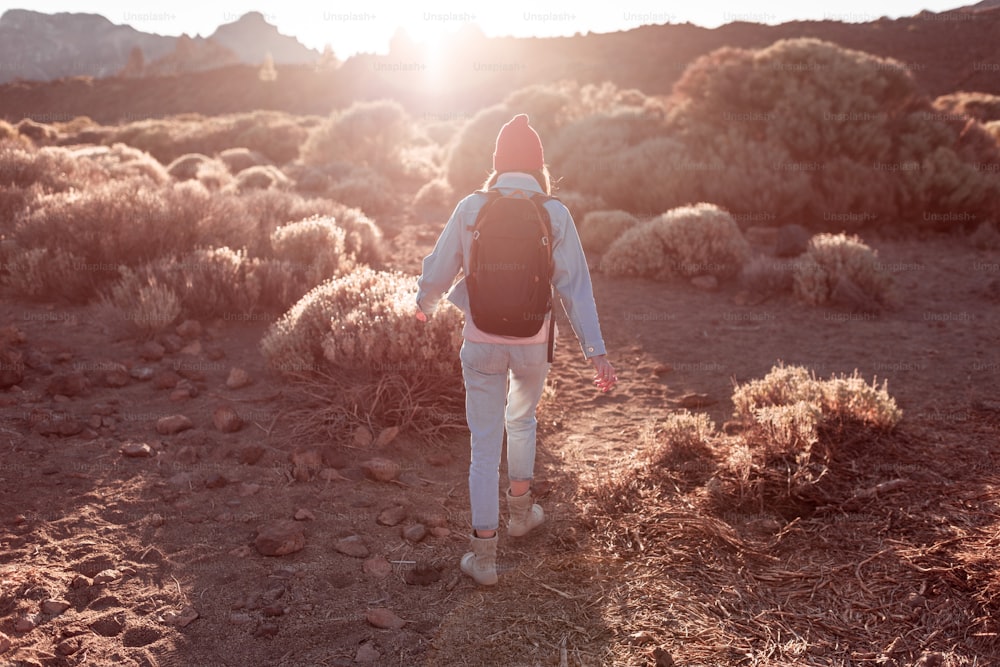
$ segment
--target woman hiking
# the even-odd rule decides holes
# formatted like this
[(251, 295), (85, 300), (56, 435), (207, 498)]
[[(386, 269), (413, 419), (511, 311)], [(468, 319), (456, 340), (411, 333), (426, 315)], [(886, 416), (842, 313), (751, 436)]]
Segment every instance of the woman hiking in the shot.
[[(485, 263), (486, 245), (504, 234), (488, 234), (487, 226), (525, 229), (542, 237), (534, 253), (545, 252), (552, 286), (561, 301), (585, 356), (595, 368), (594, 385), (606, 393), (618, 382), (614, 368), (607, 360), (585, 255), (571, 214), (561, 202), (550, 197), (551, 185), (540, 139), (524, 114), (518, 114), (501, 128), (496, 140), (492, 171), (482, 189), (459, 202), (431, 252), (423, 261), (417, 296), (417, 320), (428, 321), (444, 295), (465, 313), (461, 359), (466, 395), (466, 416), (471, 435), (469, 482), (472, 530), (470, 551), (461, 558), (461, 570), (483, 586), (498, 583), (496, 561), (499, 520), (499, 470), (505, 430), (507, 435), (508, 513), (507, 535), (514, 537), (525, 535), (544, 521), (544, 512), (531, 496), (536, 444), (536, 410), (551, 362), (553, 314), (547, 294), (540, 313), (524, 304), (519, 322), (511, 322), (518, 335), (494, 333), (505, 330), (491, 311), (518, 295), (519, 273), (531, 260)], [(525, 201), (514, 203), (528, 214), (501, 219), (499, 203), (515, 198), (533, 201), (545, 210), (525, 208)], [(487, 270), (508, 271), (510, 290), (488, 292), (486, 282), (500, 274), (487, 274)], [(551, 296), (551, 288), (546, 284), (542, 289)], [(464, 278), (452, 285), (460, 271)], [(535, 320), (534, 326), (526, 326), (526, 320)]]

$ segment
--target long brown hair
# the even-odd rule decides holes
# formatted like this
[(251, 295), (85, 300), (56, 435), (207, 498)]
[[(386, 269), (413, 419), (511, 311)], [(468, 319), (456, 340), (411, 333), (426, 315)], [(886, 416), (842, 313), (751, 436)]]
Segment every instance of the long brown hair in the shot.
[[(541, 169), (527, 171), (523, 172), (533, 176), (544, 194), (551, 195), (552, 189), (551, 177), (547, 165), (543, 165)], [(500, 174), (505, 172), (498, 172), (494, 170), (485, 181), (482, 187), (482, 191), (487, 191), (495, 185)]]

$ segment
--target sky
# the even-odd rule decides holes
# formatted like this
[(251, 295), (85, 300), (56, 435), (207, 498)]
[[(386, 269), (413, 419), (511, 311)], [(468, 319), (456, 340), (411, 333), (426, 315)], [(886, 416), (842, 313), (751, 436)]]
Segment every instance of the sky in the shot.
[(308, 47), (320, 50), (328, 43), (342, 60), (358, 52), (387, 53), (389, 40), (400, 26), (417, 42), (430, 43), (467, 23), (477, 24), (487, 36), (548, 37), (625, 30), (644, 24), (691, 23), (708, 28), (739, 20), (771, 24), (794, 20), (838, 20), (848, 22), (867, 22), (885, 16), (892, 18), (917, 14), (924, 9), (937, 13), (976, 2), (971, 0), (829, 0), (816, 2), (713, 0), (697, 0), (683, 4), (649, 0), (624, 0), (585, 5), (585, 1), (552, 3), (523, 0), (504, 0), (480, 3), (435, 1), (409, 4), (405, 1), (370, 0), (352, 3), (303, 2), (294, 0), (216, 1), (175, 0), (171, 2), (95, 0), (84, 2), (68, 0), (35, 0), (12, 3), (0, 0), (0, 13), (12, 8), (28, 8), (45, 13), (81, 12), (102, 14), (113, 23), (131, 25), (141, 31), (167, 35), (210, 35), (220, 24), (233, 22), (248, 11), (259, 11), (284, 34), (293, 35)]

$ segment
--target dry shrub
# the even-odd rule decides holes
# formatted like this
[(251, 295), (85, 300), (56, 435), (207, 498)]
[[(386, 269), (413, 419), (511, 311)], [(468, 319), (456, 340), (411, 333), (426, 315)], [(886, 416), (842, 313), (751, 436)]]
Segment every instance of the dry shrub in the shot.
[(210, 157), (199, 153), (190, 153), (178, 157), (169, 163), (166, 167), (168, 174), (173, 178), (177, 180), (188, 180), (197, 179), (199, 171), (204, 165), (209, 164), (214, 160)]
[(638, 219), (629, 213), (621, 210), (604, 210), (589, 212), (583, 216), (579, 226), (579, 232), (582, 244), (585, 250), (596, 255), (602, 254), (620, 237), (626, 232), (639, 224)]
[(33, 248), (13, 252), (4, 261), (6, 271), (2, 281), (14, 294), (43, 301), (59, 299), (65, 299), (73, 302), (84, 300), (94, 292), (95, 274), (86, 267), (80, 257), (60, 248)]
[(81, 192), (58, 193), (39, 199), (35, 208), (22, 217), (13, 236), (22, 248), (52, 247), (62, 249), (78, 257), (86, 264), (104, 266), (121, 264), (136, 266), (160, 256), (180, 253), (194, 247), (202, 214), (200, 202), (173, 188), (161, 188), (151, 185), (146, 179), (133, 179), (108, 182)]
[(795, 265), (793, 271), (794, 293), (801, 300), (811, 305), (818, 305), (837, 300), (839, 294), (844, 294), (844, 298), (855, 301), (859, 299), (866, 303), (844, 303), (861, 308), (867, 306), (877, 308), (893, 305), (893, 282), (891, 274), (878, 269), (877, 253), (856, 236), (842, 234), (818, 234), (811, 239), (807, 251)]
[(71, 155), (76, 160), (85, 159), (95, 163), (103, 169), (109, 179), (126, 179), (136, 177), (143, 177), (156, 184), (161, 185), (166, 183), (171, 179), (167, 169), (148, 153), (121, 143), (117, 143), (110, 146), (89, 146), (72, 150)]
[(858, 226), (921, 222), (924, 211), (992, 215), (996, 210), (999, 184), (974, 168), (976, 163), (996, 161), (1000, 151), (982, 126), (943, 117), (921, 93), (910, 72), (893, 61), (813, 39), (791, 39), (757, 50), (723, 48), (702, 57), (689, 66), (674, 88), (674, 104), (668, 115), (667, 132), (698, 161), (725, 166), (710, 173), (696, 174), (680, 190), (690, 200), (713, 201), (736, 213), (764, 211), (822, 229), (854, 223)]
[(37, 145), (51, 144), (59, 138), (59, 132), (51, 125), (37, 122), (29, 118), (25, 118), (17, 123), (16, 128), (19, 134), (31, 140)]
[(412, 138), (411, 122), (407, 113), (399, 103), (387, 99), (367, 102), (356, 102), (345, 110), (335, 112), (322, 124), (312, 130), (301, 148), (301, 157), (306, 164), (323, 165), (336, 161), (348, 161), (358, 166), (365, 166), (385, 174), (398, 172), (400, 168), (400, 154), (402, 149)]
[(14, 141), (0, 141), (0, 187), (6, 188), (23, 189), (36, 185), (44, 192), (60, 192), (75, 188), (84, 189), (103, 179), (104, 172), (94, 162), (75, 159), (70, 150), (59, 147), (46, 147), (39, 149)]
[(394, 191), (393, 185), (386, 176), (370, 168), (365, 167), (353, 168), (345, 177), (336, 180), (327, 187), (326, 194), (330, 198), (347, 206), (358, 208), (369, 215), (376, 215), (393, 212), (399, 207)]
[(448, 182), (442, 178), (437, 178), (424, 184), (416, 193), (413, 203), (414, 210), (422, 214), (433, 215), (447, 214), (454, 206), (454, 192)]
[(280, 169), (272, 165), (259, 165), (249, 167), (239, 172), (235, 177), (234, 186), (236, 192), (241, 193), (254, 190), (285, 189), (289, 187), (290, 182)]
[(262, 154), (244, 147), (237, 147), (233, 148), (229, 148), (219, 152), (217, 156), (226, 166), (231, 174), (237, 174), (245, 169), (256, 166), (265, 166), (271, 164), (271, 161)]
[(608, 209), (608, 205), (601, 197), (591, 194), (585, 194), (577, 191), (569, 190), (564, 191), (560, 190), (557, 194), (558, 199), (566, 206), (574, 220), (582, 220), (585, 215), (590, 212)]
[[(500, 128), (511, 119), (512, 115), (505, 105), (500, 104), (482, 109), (466, 122), (453, 139), (448, 151), (448, 157), (446, 163), (446, 176), (455, 193), (470, 193), (480, 188), (492, 170), (492, 157), (495, 147), (495, 141)], [(541, 137), (544, 147), (545, 137)]]
[(278, 227), (271, 235), (272, 252), (276, 259), (297, 266), (304, 274), (311, 287), (319, 284), (325, 280), (341, 274), (352, 264), (351, 258), (346, 255), (345, 240), (345, 230), (337, 225), (333, 217), (316, 217)]
[(960, 91), (940, 96), (934, 100), (934, 107), (942, 112), (952, 114), (963, 114), (984, 123), (1000, 120), (1000, 96), (982, 92), (973, 92)]
[[(312, 386), (324, 409), (308, 411), (316, 428), (329, 432), (331, 411), (343, 418), (336, 424), (347, 429), (359, 419), (359, 411), (367, 415), (363, 420), (395, 415), (393, 423), (383, 425), (405, 425), (398, 420), (404, 416), (409, 426), (418, 425), (423, 428), (455, 427), (462, 400), (462, 380), (460, 359), (462, 316), (459, 310), (444, 305), (428, 323), (416, 323), (412, 313), (417, 279), (400, 273), (376, 271), (364, 266), (340, 278), (330, 280), (313, 289), (268, 329), (260, 345), (269, 366), (296, 380)], [(401, 402), (412, 407), (401, 417), (396, 409)]]
[(713, 204), (701, 203), (677, 208), (629, 230), (611, 245), (601, 262), (601, 269), (612, 275), (630, 275), (666, 280), (673, 278), (709, 275), (722, 279), (737, 275), (750, 254), (749, 245), (730, 214)]
[(228, 148), (246, 148), (258, 152), (277, 164), (289, 162), (298, 156), (300, 146), (307, 136), (311, 118), (293, 116), (283, 112), (271, 111), (255, 111), (210, 117), (193, 114), (185, 114), (159, 119), (144, 119), (111, 128), (105, 143), (121, 142), (148, 152), (162, 163), (167, 164), (187, 153), (217, 154)]
[(747, 502), (758, 504), (768, 499), (775, 501), (807, 501), (823, 497), (824, 491), (817, 486), (829, 472), (840, 444), (861, 434), (871, 437), (891, 432), (903, 416), (889, 392), (886, 384), (868, 383), (856, 372), (821, 380), (804, 367), (778, 364), (764, 377), (736, 387), (733, 394), (734, 414), (745, 425), (741, 444), (731, 451), (720, 482), (730, 487), (717, 500), (728, 502), (735, 496), (741, 504)]
[(419, 327), (413, 318), (413, 300), (416, 289), (414, 277), (397, 273), (376, 271), (363, 266), (344, 276), (324, 283), (311, 291), (270, 328), (260, 345), (270, 365), (279, 371), (292, 373), (305, 369), (341, 369), (368, 370), (378, 373), (394, 372), (416, 382), (425, 377), (436, 378), (447, 385), (456, 379), (461, 385), (461, 371), (458, 353), (461, 342), (461, 314), (457, 309), (446, 307), (428, 323)]
[[(990, 121), (984, 124), (984, 129), (988, 135), (992, 137), (996, 141), (1000, 144), (1000, 121)], [(999, 168), (995, 166), (991, 168), (995, 171)]]
[(114, 324), (123, 334), (142, 339), (148, 339), (171, 325), (181, 314), (180, 300), (172, 289), (157, 282), (155, 278), (143, 272), (137, 272), (122, 266), (119, 281), (112, 285), (108, 291), (101, 296), (100, 306), (109, 316), (103, 319)]
[(0, 142), (4, 142), (10, 140), (16, 140), (19, 134), (14, 126), (5, 120), (0, 119)]

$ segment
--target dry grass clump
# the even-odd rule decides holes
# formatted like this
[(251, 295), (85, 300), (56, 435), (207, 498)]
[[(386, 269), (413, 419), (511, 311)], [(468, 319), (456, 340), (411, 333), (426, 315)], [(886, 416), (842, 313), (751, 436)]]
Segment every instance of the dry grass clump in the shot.
[(85, 159), (94, 162), (104, 170), (107, 178), (116, 179), (143, 177), (155, 184), (161, 185), (167, 183), (170, 179), (170, 175), (166, 168), (148, 153), (121, 143), (117, 143), (110, 146), (93, 146), (71, 149), (71, 156), (76, 160)]
[(673, 278), (711, 275), (721, 279), (737, 275), (750, 253), (749, 245), (730, 214), (717, 206), (705, 203), (676, 208), (648, 222), (629, 230), (611, 245), (601, 262), (601, 268), (610, 274), (639, 276), (665, 280)]
[(424, 184), (417, 192), (413, 201), (413, 210), (425, 215), (447, 215), (455, 205), (454, 192), (447, 180), (443, 178), (436, 178)]
[(368, 167), (359, 167), (351, 169), (344, 177), (335, 180), (326, 188), (325, 195), (347, 206), (358, 208), (369, 215), (377, 215), (394, 211), (398, 208), (397, 198), (394, 194), (395, 189), (392, 182), (384, 175)]
[(180, 300), (174, 291), (169, 287), (158, 283), (156, 279), (147, 273), (135, 271), (122, 266), (119, 281), (110, 287), (108, 291), (102, 295), (99, 303), (102, 310), (111, 316), (104, 318), (121, 332), (143, 340), (151, 338), (171, 325), (180, 315), (182, 311)]
[(808, 304), (817, 305), (833, 302), (859, 309), (884, 307), (894, 303), (892, 274), (879, 270), (877, 263), (877, 253), (857, 237), (840, 234), (818, 234), (811, 239), (807, 251), (795, 265), (793, 272), (794, 292), (797, 297)]
[(605, 210), (586, 213), (579, 224), (579, 234), (585, 251), (598, 255), (603, 254), (620, 237), (626, 232), (639, 224), (638, 218), (627, 212), (619, 210)]
[(272, 165), (255, 165), (242, 170), (235, 176), (234, 185), (236, 193), (244, 193), (250, 190), (284, 189), (290, 187), (290, 181), (280, 169)]

